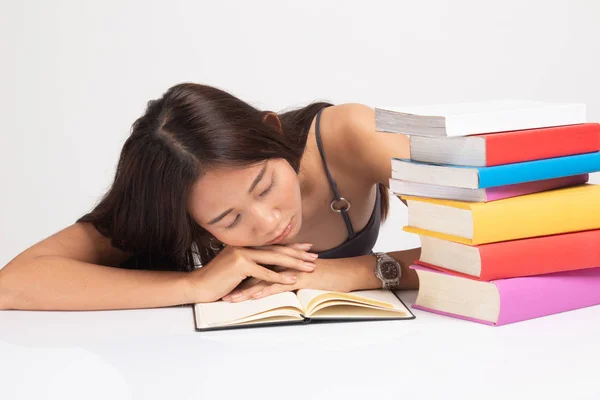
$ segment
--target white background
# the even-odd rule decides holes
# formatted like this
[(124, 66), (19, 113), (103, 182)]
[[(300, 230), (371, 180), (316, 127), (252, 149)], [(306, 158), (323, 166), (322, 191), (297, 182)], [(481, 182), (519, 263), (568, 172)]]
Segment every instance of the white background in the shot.
[[(159, 97), (169, 86), (186, 80), (218, 86), (261, 108), (279, 111), (317, 100), (389, 105), (406, 105), (508, 98), (587, 103), (589, 121), (600, 121), (600, 23), (599, 1), (480, 1), (307, 1), (16, 1), (0, 0), (0, 267), (22, 250), (69, 224), (89, 210), (110, 184), (119, 152), (133, 121), (144, 111), (146, 100)], [(355, 397), (364, 398), (488, 398), (599, 398), (596, 374), (600, 310), (595, 307), (496, 329), (415, 311), (416, 321), (255, 330), (202, 334), (193, 332), (190, 308), (79, 313), (0, 312), (0, 398), (145, 398), (328, 398)], [(406, 217), (405, 209), (394, 197), (391, 219), (382, 229), (377, 249), (394, 250), (418, 246), (414, 237), (400, 231)], [(414, 293), (406, 293), (407, 304), (414, 300)]]
[[(107, 1), (0, 1), (0, 183), (0, 266), (34, 243), (68, 225), (90, 209), (109, 186), (122, 145), (134, 120), (144, 111), (147, 100), (159, 97), (169, 86), (186, 80), (218, 86), (261, 108), (278, 111), (320, 100), (336, 103), (359, 102), (371, 105), (404, 105), (506, 98), (518, 98), (587, 103), (589, 121), (600, 121), (600, 3), (592, 0), (548, 1), (322, 1)], [(406, 213), (400, 203), (394, 202), (392, 212)]]

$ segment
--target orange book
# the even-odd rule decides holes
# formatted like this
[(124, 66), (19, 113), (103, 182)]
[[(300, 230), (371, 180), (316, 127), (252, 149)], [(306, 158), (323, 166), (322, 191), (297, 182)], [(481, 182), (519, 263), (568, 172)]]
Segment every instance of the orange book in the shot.
[(416, 263), (425, 266), (453, 274), (483, 281), (536, 275), (597, 267), (600, 267), (600, 229), (493, 243), (475, 246), (463, 244), (427, 236), (421, 236), (421, 256)]

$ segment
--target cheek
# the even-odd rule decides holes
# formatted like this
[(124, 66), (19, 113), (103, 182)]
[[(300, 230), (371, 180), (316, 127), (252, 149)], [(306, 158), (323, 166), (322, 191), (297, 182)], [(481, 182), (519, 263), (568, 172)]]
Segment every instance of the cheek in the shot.
[(215, 235), (220, 241), (226, 243), (231, 246), (240, 246), (240, 247), (252, 245), (248, 240), (249, 236), (245, 228), (239, 227), (232, 230), (225, 230), (221, 231), (218, 235)]
[(280, 189), (282, 201), (286, 202), (285, 203), (285, 208), (289, 208), (296, 205), (300, 200), (300, 189), (298, 179), (296, 175), (292, 173), (293, 174), (285, 174), (283, 177), (283, 182)]

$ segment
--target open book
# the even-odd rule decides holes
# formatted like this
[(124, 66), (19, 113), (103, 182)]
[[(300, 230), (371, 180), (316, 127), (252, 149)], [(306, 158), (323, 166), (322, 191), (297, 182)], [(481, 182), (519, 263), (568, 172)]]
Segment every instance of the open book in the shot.
[(232, 303), (220, 301), (211, 303), (198, 303), (194, 305), (195, 322), (197, 330), (209, 330), (296, 323), (307, 323), (313, 321), (327, 321), (332, 322), (370, 320), (413, 319), (414, 315), (392, 291), (382, 289), (358, 291), (348, 293), (344, 293), (307, 289), (300, 289), (297, 293), (286, 292), (259, 299), (246, 301), (238, 303)]

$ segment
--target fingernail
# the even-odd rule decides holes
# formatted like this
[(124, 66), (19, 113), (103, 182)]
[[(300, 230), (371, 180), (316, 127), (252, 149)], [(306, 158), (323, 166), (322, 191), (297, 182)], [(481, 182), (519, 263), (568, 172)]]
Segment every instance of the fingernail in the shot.
[(262, 295), (262, 291), (260, 291), (256, 293), (251, 297), (256, 298), (257, 298), (261, 296)]
[(312, 248), (313, 244), (309, 243), (304, 243), (300, 245), (301, 248), (306, 250), (310, 250), (308, 249)]
[(311, 271), (315, 269), (315, 265), (311, 263), (305, 262), (303, 263), (305, 267), (311, 270)]
[(292, 282), (293, 282), (297, 281), (297, 277), (295, 276), (290, 276), (292, 277), (288, 277), (288, 280)]
[(242, 294), (234, 294), (233, 296), (232, 294), (232, 299), (234, 299), (238, 298), (242, 296)]
[(314, 260), (318, 258), (318, 254), (314, 253), (307, 253), (307, 256), (310, 258)]

